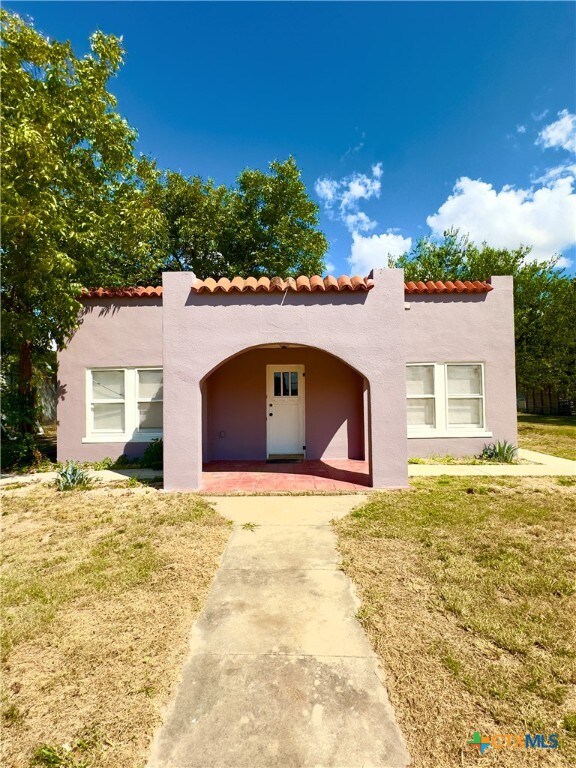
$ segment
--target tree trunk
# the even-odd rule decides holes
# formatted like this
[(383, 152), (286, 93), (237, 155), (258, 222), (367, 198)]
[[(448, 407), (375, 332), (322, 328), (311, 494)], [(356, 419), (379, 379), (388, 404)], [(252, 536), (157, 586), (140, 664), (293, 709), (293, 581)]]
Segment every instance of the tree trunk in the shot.
[(32, 344), (29, 342), (25, 342), (20, 346), (19, 363), (19, 372), (18, 389), (21, 403), (20, 428), (21, 433), (26, 434), (35, 434), (35, 394), (32, 383)]

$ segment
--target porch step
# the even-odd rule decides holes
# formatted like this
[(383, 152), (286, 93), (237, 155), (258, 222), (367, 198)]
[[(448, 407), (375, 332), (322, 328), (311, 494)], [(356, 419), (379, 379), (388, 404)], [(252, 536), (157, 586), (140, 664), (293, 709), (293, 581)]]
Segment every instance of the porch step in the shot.
[(304, 454), (270, 454), (267, 460), (267, 463), (292, 463), (304, 461)]

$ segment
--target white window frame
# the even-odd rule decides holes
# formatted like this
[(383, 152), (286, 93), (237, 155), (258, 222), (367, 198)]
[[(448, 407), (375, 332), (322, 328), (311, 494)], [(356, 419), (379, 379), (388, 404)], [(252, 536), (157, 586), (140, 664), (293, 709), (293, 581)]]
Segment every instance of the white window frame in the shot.
[[(162, 366), (141, 366), (128, 368), (117, 366), (97, 366), (85, 369), (86, 436), (82, 438), (82, 443), (104, 443), (149, 442), (163, 437), (163, 430), (139, 430), (139, 402), (163, 402), (163, 399), (153, 399), (139, 398), (138, 385), (138, 372), (144, 370), (163, 370)], [(101, 400), (92, 398), (93, 371), (124, 371), (124, 399)], [(92, 405), (99, 402), (114, 403), (123, 402), (125, 411), (124, 431), (106, 431), (94, 429), (93, 412)]]
[[(435, 425), (433, 427), (421, 425), (407, 425), (407, 438), (492, 437), (492, 433), (487, 429), (486, 410), (485, 365), (483, 361), (452, 361), (436, 362), (409, 362), (406, 367), (421, 366), (434, 366)], [(482, 390), (482, 395), (448, 395), (448, 365), (475, 365), (480, 367)], [(482, 400), (482, 427), (466, 425), (448, 425), (448, 398), (457, 399), (459, 396), (465, 399), (474, 398)], [(432, 396), (415, 395), (411, 396), (407, 395), (407, 400), (413, 397), (419, 399)]]
[(436, 431), (438, 423), (438, 409), (437, 402), (438, 382), (437, 384), (438, 370), (434, 363), (411, 363), (409, 367), (432, 367), (433, 371), (433, 394), (424, 394), (406, 395), (407, 400), (414, 399), (428, 399), (433, 401), (434, 407), (434, 425), (409, 425), (409, 435), (413, 430), (431, 437)]

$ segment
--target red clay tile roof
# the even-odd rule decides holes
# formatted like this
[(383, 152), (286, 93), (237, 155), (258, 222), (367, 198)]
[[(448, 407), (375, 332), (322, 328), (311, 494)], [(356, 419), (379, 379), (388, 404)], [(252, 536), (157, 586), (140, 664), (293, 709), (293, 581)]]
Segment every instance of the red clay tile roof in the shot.
[[(278, 277), (271, 278), (263, 277), (258, 278), (252, 277), (245, 278), (235, 277), (231, 280), (222, 277), (217, 281), (211, 277), (204, 280), (196, 279), (192, 285), (192, 290), (197, 293), (207, 292), (212, 293), (221, 292), (228, 293), (233, 291), (244, 292), (283, 292), (287, 290), (312, 292), (341, 291), (367, 291), (373, 289), (374, 283), (370, 278), (343, 275), (338, 278), (331, 276), (323, 278), (319, 276), (282, 279)], [(487, 281), (457, 281), (405, 282), (405, 294), (477, 293), (486, 293), (494, 289)], [(132, 287), (116, 289), (82, 289), (81, 298), (158, 298), (162, 296), (162, 286)]]
[(285, 279), (278, 277), (269, 278), (265, 277), (256, 278), (252, 277), (245, 278), (235, 277), (231, 280), (222, 277), (217, 281), (212, 278), (208, 278), (204, 280), (196, 279), (192, 285), (192, 289), (195, 293), (210, 292), (208, 293), (223, 292), (228, 293), (233, 291), (244, 292), (248, 291), (255, 292), (283, 292), (287, 290), (300, 292), (305, 291), (310, 292), (343, 291), (347, 290), (354, 291), (369, 291), (374, 284), (372, 279), (355, 276), (350, 276), (343, 275), (338, 278), (332, 276), (322, 277), (316, 275), (309, 278), (305, 276)]
[(486, 293), (493, 290), (493, 286), (485, 281), (431, 281), (423, 282), (421, 281), (405, 283), (405, 292), (409, 294), (424, 294), (447, 293)]
[(81, 298), (157, 298), (162, 296), (162, 286), (155, 287), (149, 286), (147, 287), (132, 287), (113, 289), (98, 288), (94, 289), (89, 289), (83, 288), (81, 294)]

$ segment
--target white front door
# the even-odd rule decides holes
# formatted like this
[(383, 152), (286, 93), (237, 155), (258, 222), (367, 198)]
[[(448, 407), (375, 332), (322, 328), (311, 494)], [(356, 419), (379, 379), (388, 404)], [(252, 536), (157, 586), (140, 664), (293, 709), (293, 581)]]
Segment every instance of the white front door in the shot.
[(267, 398), (266, 402), (267, 434), (267, 456), (276, 455), (305, 455), (305, 416), (304, 401), (305, 391), (304, 365), (267, 365)]

